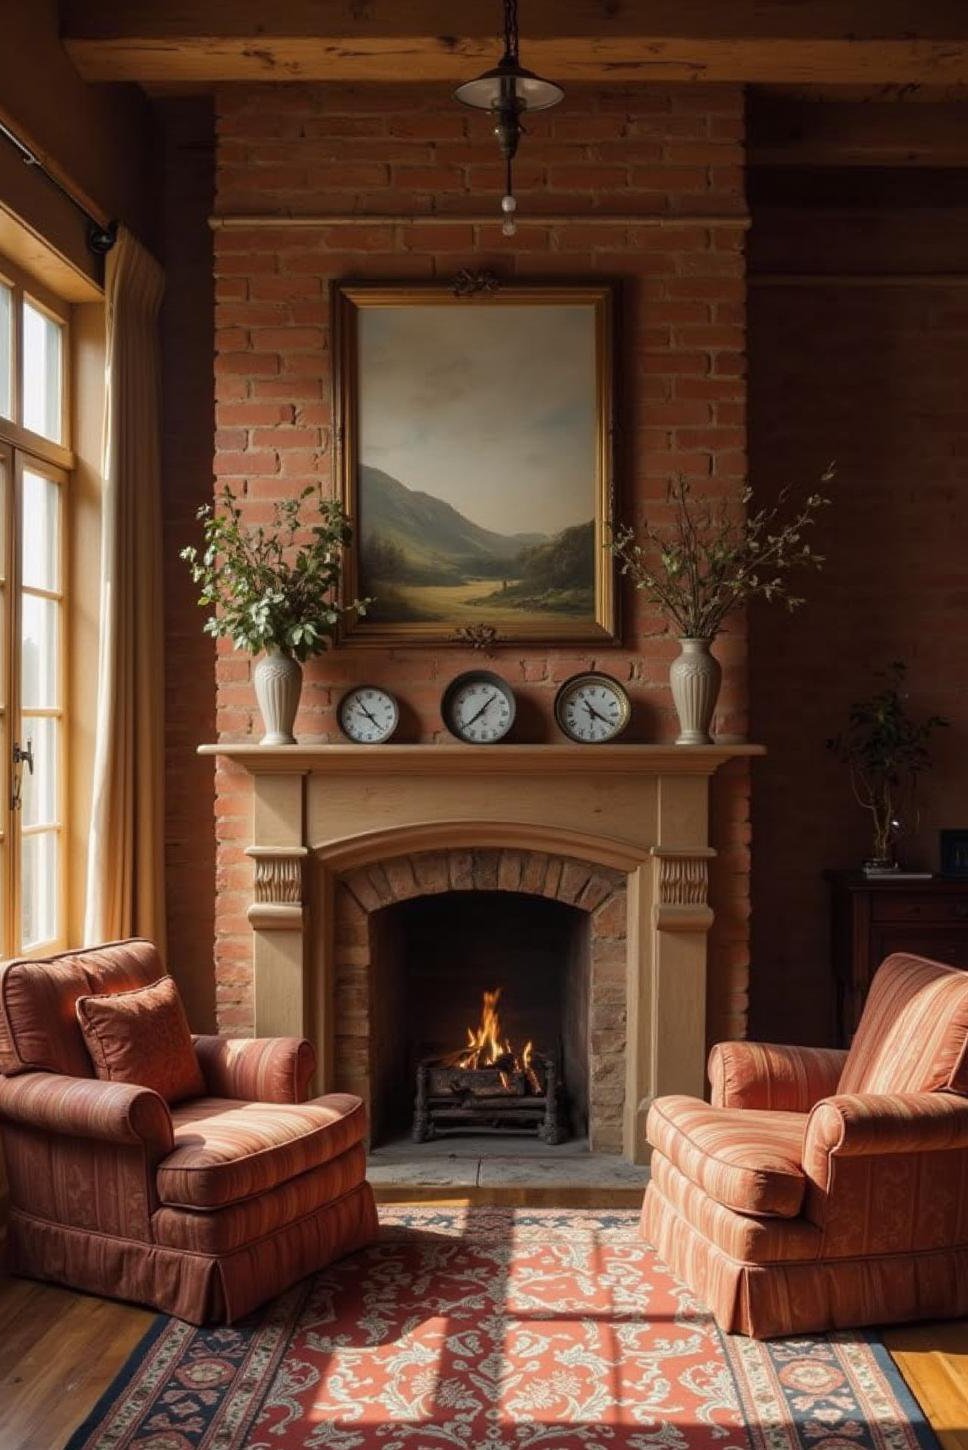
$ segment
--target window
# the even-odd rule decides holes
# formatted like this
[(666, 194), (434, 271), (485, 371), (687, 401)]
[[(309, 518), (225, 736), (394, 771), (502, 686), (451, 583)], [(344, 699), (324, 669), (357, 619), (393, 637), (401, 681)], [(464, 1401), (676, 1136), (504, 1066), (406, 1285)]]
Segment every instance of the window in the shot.
[(71, 458), (67, 445), (67, 310), (7, 274), (0, 258), (0, 750), (0, 868), (3, 888), (0, 915), (0, 955), (28, 953), (62, 944), (65, 933), (65, 756), (66, 526)]

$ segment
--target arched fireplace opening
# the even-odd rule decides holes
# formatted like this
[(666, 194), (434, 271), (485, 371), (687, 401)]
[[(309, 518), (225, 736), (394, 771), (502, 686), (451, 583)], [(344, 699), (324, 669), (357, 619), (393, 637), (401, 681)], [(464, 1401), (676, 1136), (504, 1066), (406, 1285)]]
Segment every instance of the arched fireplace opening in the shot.
[[(486, 1152), (489, 1143), (506, 1152), (509, 1139), (543, 1133), (542, 1102), (555, 1092), (553, 1134), (560, 1141), (584, 1140), (588, 1133), (590, 1039), (590, 913), (558, 900), (514, 891), (457, 890), (398, 901), (370, 913), (370, 1066), (372, 1139), (374, 1146), (412, 1134), (420, 1065), (443, 1063), (459, 1069), (424, 1081), (438, 1108), (429, 1120), (424, 1114), (423, 1132), (442, 1141), (473, 1133)], [(490, 1040), (476, 1053), (470, 1035), (483, 1042), (491, 1021), (482, 1025), (484, 994), (499, 990), (499, 998), (488, 1005), (500, 1018), (497, 1051)]]

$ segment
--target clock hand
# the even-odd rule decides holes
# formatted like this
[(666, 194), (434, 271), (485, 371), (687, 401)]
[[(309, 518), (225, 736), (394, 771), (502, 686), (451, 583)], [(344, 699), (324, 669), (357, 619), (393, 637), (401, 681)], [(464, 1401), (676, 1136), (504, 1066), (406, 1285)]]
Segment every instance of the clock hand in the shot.
[(493, 701), (498, 697), (495, 692), (487, 699), (482, 707), (472, 716), (464, 722), (465, 728), (475, 722), (486, 710)]
[(590, 714), (607, 725), (612, 724), (607, 718), (599, 712), (586, 700), (582, 702)]
[(374, 716), (360, 700), (359, 703), (359, 707), (373, 725), (378, 726), (379, 723)]

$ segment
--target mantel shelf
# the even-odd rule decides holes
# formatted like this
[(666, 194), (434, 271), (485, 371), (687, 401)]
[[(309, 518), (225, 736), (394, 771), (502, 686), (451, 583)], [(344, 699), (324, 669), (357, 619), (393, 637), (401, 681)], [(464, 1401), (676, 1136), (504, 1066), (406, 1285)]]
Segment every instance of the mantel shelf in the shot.
[(346, 744), (301, 744), (263, 747), (255, 743), (224, 743), (199, 745), (199, 755), (226, 758), (254, 774), (313, 773), (343, 775), (542, 774), (710, 775), (731, 759), (764, 756), (763, 745), (740, 743), (687, 746), (664, 744), (620, 744), (583, 746), (575, 744), (416, 745), (396, 744), (365, 746)]

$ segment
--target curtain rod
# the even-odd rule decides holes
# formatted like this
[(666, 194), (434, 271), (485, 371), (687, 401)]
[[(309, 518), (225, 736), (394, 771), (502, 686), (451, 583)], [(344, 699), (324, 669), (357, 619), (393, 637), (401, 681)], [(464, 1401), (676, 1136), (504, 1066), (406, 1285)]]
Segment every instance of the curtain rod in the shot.
[(37, 154), (0, 119), (0, 133), (17, 151), (25, 165), (38, 171), (87, 221), (87, 244), (90, 250), (97, 255), (106, 255), (113, 247), (117, 238), (118, 222), (113, 220), (103, 224), (45, 164)]

